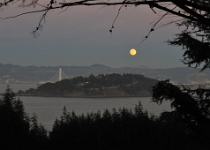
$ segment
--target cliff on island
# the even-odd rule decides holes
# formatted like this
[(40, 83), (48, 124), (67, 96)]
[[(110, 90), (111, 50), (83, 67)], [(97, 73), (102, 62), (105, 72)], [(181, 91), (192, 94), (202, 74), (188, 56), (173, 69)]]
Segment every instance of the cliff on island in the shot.
[(158, 80), (148, 78), (138, 74), (124, 74), (122, 75), (114, 73), (112, 74), (101, 75), (93, 76), (95, 75), (91, 75), (88, 77), (82, 77), (82, 76), (71, 78), (73, 79), (67, 79), (54, 83), (47, 83), (40, 85), (35, 89), (31, 88), (31, 89), (25, 91), (21, 91), (21, 89), (17, 94), (17, 95), (22, 96), (35, 96), (58, 97), (136, 97), (151, 96), (152, 92), (152, 86), (156, 84)]

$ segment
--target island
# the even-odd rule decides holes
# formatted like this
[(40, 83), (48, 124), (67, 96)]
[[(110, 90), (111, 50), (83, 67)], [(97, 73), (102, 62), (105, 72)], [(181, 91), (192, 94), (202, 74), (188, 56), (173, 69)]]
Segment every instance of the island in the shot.
[(31, 88), (25, 91), (19, 90), (17, 94), (19, 96), (30, 96), (51, 97), (76, 97), (80, 98), (85, 97), (83, 98), (94, 97), (105, 97), (103, 98), (110, 97), (144, 97), (151, 96), (152, 94), (152, 86), (154, 86), (158, 81), (155, 79), (148, 78), (142, 75), (138, 74), (121, 74), (113, 73), (111, 74), (102, 74), (96, 75), (96, 76), (92, 74), (87, 77), (84, 77), (80, 76), (69, 79), (65, 79), (54, 83), (50, 83), (50, 82), (40, 85), (35, 89)]

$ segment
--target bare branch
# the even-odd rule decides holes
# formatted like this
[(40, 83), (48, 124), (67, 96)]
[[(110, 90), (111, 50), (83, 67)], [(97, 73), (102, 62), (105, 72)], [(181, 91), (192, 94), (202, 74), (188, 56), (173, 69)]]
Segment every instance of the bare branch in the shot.
[[(112, 24), (110, 31), (111, 32), (118, 17), (123, 6), (133, 6), (137, 7), (138, 6), (147, 5), (151, 8), (154, 13), (156, 13), (155, 9), (158, 9), (164, 11), (165, 13), (153, 26), (145, 37), (147, 39), (150, 34), (154, 30), (156, 26), (165, 16), (169, 14), (169, 13), (187, 20), (189, 20), (202, 23), (203, 25), (210, 26), (210, 20), (209, 16), (210, 12), (210, 6), (209, 1), (202, 2), (198, 1), (184, 0), (111, 0), (113, 1), (107, 0), (83, 0), (67, 1), (67, 2), (59, 0), (55, 1), (56, 0), (49, 0), (47, 3), (46, 1), (42, 2), (38, 0), (4, 0), (4, 2), (0, 3), (0, 7), (4, 7), (13, 2), (20, 3), (20, 5), (18, 6), (24, 7), (35, 6), (37, 5), (42, 7), (44, 9), (32, 11), (20, 13), (20, 14), (13, 16), (1, 18), (2, 19), (6, 19), (15, 18), (24, 15), (33, 13), (37, 13), (44, 12), (38, 24), (38, 29), (47, 14), (50, 10), (54, 10), (66, 8), (65, 10), (70, 7), (77, 6), (115, 6), (119, 5), (120, 7), (118, 10), (117, 14)], [(173, 8), (178, 8), (176, 9)]]
[[(145, 41), (149, 36), (151, 33), (152, 32), (154, 31), (157, 24), (167, 15), (168, 15), (169, 12), (166, 12), (165, 14), (161, 16), (158, 20), (152, 27), (148, 33), (145, 37), (145, 39), (144, 39), (140, 42), (136, 45), (139, 45)], [(175, 7), (171, 10), (173, 10), (177, 7)]]

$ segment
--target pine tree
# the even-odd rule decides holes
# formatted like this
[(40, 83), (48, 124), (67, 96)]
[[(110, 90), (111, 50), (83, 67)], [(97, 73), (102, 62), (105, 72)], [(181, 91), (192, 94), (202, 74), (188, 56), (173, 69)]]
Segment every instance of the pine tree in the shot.
[(0, 139), (1, 143), (0, 145), (0, 149), (16, 149), (20, 148), (22, 149), (27, 147), (28, 139), (29, 136), (30, 120), (28, 116), (25, 112), (23, 104), (19, 99), (16, 99), (15, 95), (11, 88), (8, 85), (5, 93), (0, 101)]

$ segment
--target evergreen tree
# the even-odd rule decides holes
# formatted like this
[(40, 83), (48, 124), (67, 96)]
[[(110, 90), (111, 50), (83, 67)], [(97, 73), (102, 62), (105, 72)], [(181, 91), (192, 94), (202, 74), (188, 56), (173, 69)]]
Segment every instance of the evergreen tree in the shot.
[(38, 149), (46, 149), (47, 143), (47, 132), (45, 128), (41, 125), (38, 125), (36, 115), (31, 118), (26, 114), (23, 103), (22, 102), (19, 98), (16, 98), (14, 93), (8, 85), (5, 92), (3, 95), (2, 99), (0, 99), (0, 149), (3, 150), (19, 149), (24, 150), (33, 149), (37, 150)]
[[(171, 102), (171, 106), (175, 111), (163, 113), (161, 117), (166, 121), (169, 122), (172, 120), (178, 120), (183, 123), (188, 130), (188, 132), (192, 137), (196, 138), (200, 141), (200, 145), (204, 145), (206, 148), (210, 149), (210, 132), (209, 128), (210, 124), (210, 90), (199, 87), (196, 89), (191, 89), (183, 87), (181, 89), (171, 84), (167, 81), (161, 81), (153, 87), (153, 100), (156, 102), (161, 104), (164, 100), (168, 100)], [(177, 34), (175, 39), (168, 41), (169, 44), (173, 46), (181, 46), (184, 51), (183, 59), (183, 63), (191, 67), (196, 67), (202, 66), (201, 71), (210, 68), (210, 5), (210, 1), (203, 1), (195, 0), (188, 2), (196, 4), (192, 8), (188, 8), (188, 13), (193, 16), (197, 16), (197, 19), (193, 19), (187, 18), (177, 25), (185, 29), (179, 34)], [(173, 2), (176, 3), (182, 4), (182, 1)], [(184, 4), (187, 1), (183, 1)], [(181, 7), (185, 7), (184, 5)]]
[(0, 101), (0, 139), (1, 143), (0, 145), (0, 149), (18, 149), (26, 148), (27, 146), (28, 141), (30, 124), (30, 120), (28, 116), (25, 112), (23, 104), (18, 98), (17, 101), (14, 93), (8, 85), (7, 88), (1, 100)]

